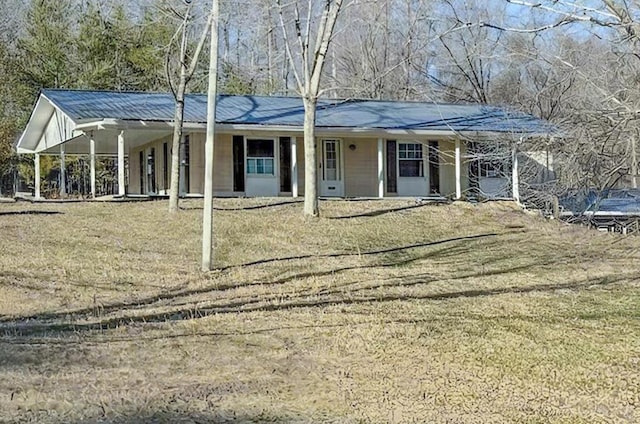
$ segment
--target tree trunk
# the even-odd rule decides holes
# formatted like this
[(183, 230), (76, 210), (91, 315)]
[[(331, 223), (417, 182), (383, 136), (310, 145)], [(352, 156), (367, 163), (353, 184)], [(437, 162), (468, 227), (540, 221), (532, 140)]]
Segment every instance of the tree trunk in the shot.
[(176, 103), (174, 119), (174, 127), (172, 144), (171, 177), (171, 181), (169, 205), (169, 212), (173, 213), (177, 212), (179, 208), (180, 174), (180, 162), (185, 153), (181, 149), (183, 132), (184, 110), (186, 88), (196, 69), (198, 58), (202, 50), (212, 24), (213, 14), (210, 15), (206, 26), (201, 34), (200, 39), (191, 57), (189, 65), (187, 62), (188, 32), (188, 21), (191, 11), (190, 5), (185, 14), (181, 29), (180, 60), (180, 70), (178, 87), (174, 94)]
[(318, 189), (317, 191), (318, 178), (317, 171), (318, 167), (315, 134), (315, 127), (317, 98), (303, 98), (305, 111), (304, 118), (304, 145), (305, 167), (305, 185), (304, 208), (304, 215), (319, 217)]
[(171, 165), (171, 175), (170, 179), (171, 183), (170, 189), (169, 208), (169, 213), (174, 213), (178, 211), (179, 207), (179, 187), (180, 165), (180, 150), (183, 130), (184, 108), (184, 103), (186, 80), (181, 75), (180, 82), (176, 96), (176, 106), (174, 120), (174, 127), (172, 144)]

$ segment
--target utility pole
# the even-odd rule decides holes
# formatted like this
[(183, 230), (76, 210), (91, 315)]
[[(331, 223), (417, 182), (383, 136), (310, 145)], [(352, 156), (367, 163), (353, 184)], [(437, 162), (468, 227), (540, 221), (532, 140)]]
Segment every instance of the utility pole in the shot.
[(202, 271), (211, 271), (213, 262), (213, 248), (212, 244), (213, 222), (213, 175), (214, 153), (215, 125), (217, 86), (218, 52), (218, 36), (219, 0), (212, 0), (212, 22), (210, 40), (210, 58), (208, 88), (207, 113), (207, 123), (205, 147), (205, 174), (204, 197), (203, 225), (202, 244)]

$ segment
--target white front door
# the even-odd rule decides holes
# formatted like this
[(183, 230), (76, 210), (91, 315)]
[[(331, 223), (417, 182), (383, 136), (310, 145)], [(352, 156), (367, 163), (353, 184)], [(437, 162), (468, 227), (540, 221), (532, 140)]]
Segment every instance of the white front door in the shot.
[(334, 139), (326, 139), (322, 141), (322, 159), (320, 181), (320, 196), (329, 197), (340, 197), (344, 196), (344, 184), (342, 174), (342, 144), (340, 140)]

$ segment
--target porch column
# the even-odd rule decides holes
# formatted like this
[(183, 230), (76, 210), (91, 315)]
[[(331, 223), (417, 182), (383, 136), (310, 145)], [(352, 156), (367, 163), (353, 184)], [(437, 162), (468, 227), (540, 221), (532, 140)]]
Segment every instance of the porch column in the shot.
[(118, 135), (118, 188), (118, 192), (119, 196), (125, 196), (125, 148), (124, 129)]
[(41, 177), (40, 172), (40, 154), (36, 153), (35, 155), (34, 164), (34, 182), (35, 194), (35, 198), (38, 199), (41, 197), (40, 188)]
[(518, 203), (520, 203), (519, 184), (518, 161), (517, 148), (518, 147), (514, 146), (512, 152), (512, 191), (513, 199)]
[(455, 139), (455, 172), (456, 194), (456, 200), (461, 199), (462, 194), (461, 181), (461, 144), (459, 139)]
[(379, 138), (377, 148), (377, 157), (378, 179), (378, 197), (383, 199), (384, 195), (384, 140), (381, 138)]
[(291, 171), (292, 197), (297, 199), (298, 195), (298, 175), (297, 152), (297, 138), (292, 136), (291, 141)]
[(95, 159), (95, 141), (92, 136), (89, 141), (90, 153), (90, 182), (91, 198), (95, 199), (96, 195), (96, 182)]
[(65, 151), (64, 144), (60, 144), (60, 183), (59, 192), (61, 198), (66, 197), (66, 170), (65, 155)]

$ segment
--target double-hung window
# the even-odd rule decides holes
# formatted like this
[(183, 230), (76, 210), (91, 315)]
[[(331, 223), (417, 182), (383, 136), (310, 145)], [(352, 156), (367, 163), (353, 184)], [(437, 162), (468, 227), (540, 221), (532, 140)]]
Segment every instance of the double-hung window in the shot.
[(274, 140), (268, 139), (247, 139), (247, 151), (246, 155), (247, 167), (247, 174), (258, 175), (274, 175), (274, 159), (275, 155)]
[(398, 153), (399, 175), (401, 177), (424, 177), (423, 148), (422, 144), (418, 143), (398, 143)]

